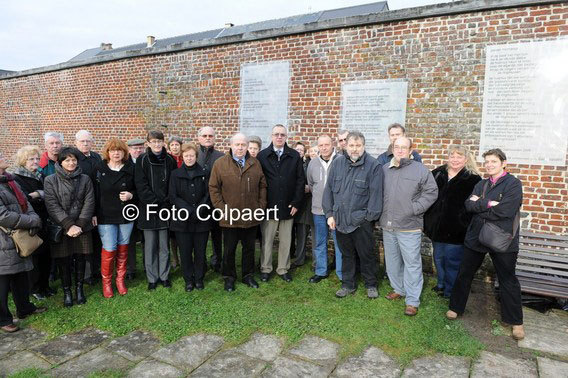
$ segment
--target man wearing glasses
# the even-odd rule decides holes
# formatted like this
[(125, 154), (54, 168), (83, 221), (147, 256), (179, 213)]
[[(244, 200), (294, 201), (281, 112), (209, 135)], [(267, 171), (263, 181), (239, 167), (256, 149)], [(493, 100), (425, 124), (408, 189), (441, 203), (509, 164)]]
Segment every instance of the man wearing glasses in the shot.
[(404, 314), (410, 316), (415, 316), (418, 310), (423, 283), (422, 264), (420, 251), (423, 225), (423, 215), (436, 200), (438, 195), (438, 187), (430, 171), (422, 164), (411, 158), (412, 148), (412, 142), (409, 138), (402, 136), (394, 141), (392, 149), (394, 154), (391, 160), (383, 166), (384, 182), (383, 211), (379, 222), (383, 232), (383, 238), (385, 253), (385, 263), (387, 272), (393, 291), (385, 297), (390, 300), (395, 300), (405, 297), (406, 306)]
[(339, 129), (337, 133), (337, 144), (336, 153), (340, 154), (344, 154), (346, 151), (347, 141), (347, 137), (349, 133), (349, 131), (341, 129)]
[[(168, 196), (168, 186), (171, 172), (178, 167), (173, 157), (167, 153), (164, 143), (164, 136), (161, 131), (153, 130), (148, 133), (147, 137), (148, 145), (147, 151), (136, 159), (135, 178), (136, 189), (139, 200), (139, 206), (140, 214), (138, 218), (138, 228), (144, 231), (144, 252), (145, 266), (148, 283), (148, 290), (154, 290), (160, 281), (164, 287), (172, 287), (169, 278), (170, 266), (168, 242), (168, 222), (157, 215), (161, 209), (170, 207)], [(152, 214), (148, 214), (148, 205), (152, 205)]]
[(305, 178), (303, 167), (303, 162), (298, 152), (288, 146), (286, 142), (287, 138), (287, 129), (282, 125), (275, 125), (272, 130), (272, 143), (258, 154), (257, 158), (260, 162), (267, 181), (267, 208), (277, 207), (277, 218), (264, 220), (262, 226), (261, 281), (267, 282), (273, 269), (272, 262), (272, 251), (275, 234), (279, 231), (278, 265), (276, 271), (280, 278), (287, 282), (293, 281), (290, 272), (290, 249), (293, 218), (301, 204), (303, 199)]
[[(203, 127), (198, 132), (198, 139), (200, 151), (198, 155), (197, 163), (207, 171), (208, 176), (210, 176), (212, 168), (216, 160), (224, 156), (224, 154), (214, 148), (215, 140), (215, 130), (211, 127)], [(213, 221), (213, 226), (210, 232), (213, 246), (213, 254), (210, 261), (211, 268), (217, 272), (221, 272), (222, 254), (222, 230), (218, 221)]]

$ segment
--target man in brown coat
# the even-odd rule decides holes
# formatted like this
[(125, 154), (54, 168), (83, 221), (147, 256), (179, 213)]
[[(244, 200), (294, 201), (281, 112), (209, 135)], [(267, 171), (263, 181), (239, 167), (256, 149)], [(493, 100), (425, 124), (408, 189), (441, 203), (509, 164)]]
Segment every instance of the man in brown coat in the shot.
[(211, 200), (214, 207), (222, 211), (223, 217), (220, 221), (220, 225), (223, 231), (223, 239), (224, 253), (222, 261), (222, 272), (225, 282), (225, 291), (235, 291), (235, 282), (237, 277), (235, 265), (235, 252), (239, 240), (242, 246), (242, 282), (253, 288), (258, 288), (258, 284), (254, 279), (254, 255), (257, 226), (261, 220), (256, 214), (264, 213), (267, 204), (266, 197), (266, 181), (260, 163), (248, 153), (248, 139), (243, 133), (237, 133), (231, 139), (231, 148), (225, 155), (217, 160), (213, 166), (209, 183), (209, 188)]

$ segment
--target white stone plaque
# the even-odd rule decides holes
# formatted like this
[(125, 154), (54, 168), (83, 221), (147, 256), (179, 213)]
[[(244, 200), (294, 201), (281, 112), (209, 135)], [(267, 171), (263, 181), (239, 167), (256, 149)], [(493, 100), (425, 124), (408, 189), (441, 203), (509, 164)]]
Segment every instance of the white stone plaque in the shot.
[(366, 141), (366, 151), (376, 157), (387, 149), (389, 144), (387, 129), (390, 124), (395, 123), (405, 124), (408, 81), (378, 80), (367, 80), (342, 83), (342, 110), (341, 129), (356, 130), (364, 134)]
[(263, 148), (268, 146), (271, 140), (270, 135), (272, 127), (277, 124), (287, 126), (288, 112), (288, 103), (290, 72), (289, 61), (276, 61), (278, 62), (245, 64), (241, 67), (240, 78), (241, 85), (240, 114), (240, 130), (248, 136), (257, 135), (263, 140)]
[(560, 40), (488, 46), (487, 50), (479, 158), (484, 151), (493, 148), (501, 148), (507, 156), (509, 162), (523, 164), (556, 165), (565, 165), (568, 133), (568, 39)]

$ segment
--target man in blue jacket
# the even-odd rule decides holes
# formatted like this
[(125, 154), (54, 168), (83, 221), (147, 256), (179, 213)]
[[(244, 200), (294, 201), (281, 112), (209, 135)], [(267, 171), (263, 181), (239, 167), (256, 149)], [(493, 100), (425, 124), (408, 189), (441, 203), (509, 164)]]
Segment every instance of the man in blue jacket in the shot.
[(383, 174), (380, 164), (371, 156), (365, 152), (365, 136), (358, 131), (351, 131), (347, 138), (346, 155), (341, 155), (335, 159), (330, 168), (324, 192), (322, 206), (329, 226), (332, 230), (336, 230), (336, 235), (342, 254), (342, 288), (335, 293), (339, 299), (355, 292), (356, 288), (355, 276), (356, 264), (355, 255), (359, 256), (361, 273), (367, 289), (367, 296), (372, 299), (378, 298), (377, 283), (377, 255), (373, 253), (374, 243), (372, 222), (380, 217), (382, 209), (382, 189)]

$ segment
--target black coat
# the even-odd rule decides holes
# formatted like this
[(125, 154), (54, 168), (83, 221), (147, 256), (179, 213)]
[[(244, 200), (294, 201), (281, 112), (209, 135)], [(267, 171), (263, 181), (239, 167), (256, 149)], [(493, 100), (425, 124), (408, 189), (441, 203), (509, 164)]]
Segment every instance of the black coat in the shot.
[[(44, 200), (43, 190), (44, 188), (43, 184), (44, 176), (40, 173), (36, 175), (29, 171), (23, 168), (18, 168), (14, 173), (14, 178), (26, 196), (33, 208), (35, 212), (39, 215), (44, 225), (48, 217), (48, 215)], [(42, 195), (38, 198), (32, 198), (29, 194), (34, 192), (38, 192)]]
[(475, 186), (481, 179), (479, 175), (471, 173), (463, 169), (454, 177), (448, 181), (448, 172), (445, 164), (433, 170), (432, 174), (438, 186), (438, 197), (436, 201), (428, 210), (424, 216), (424, 232), (432, 241), (451, 244), (459, 245), (463, 244), (467, 228), (472, 218), (472, 214), (467, 212), (464, 202), (469, 198)]
[(284, 220), (292, 218), (290, 214), (290, 205), (298, 209), (301, 207), (304, 194), (305, 176), (303, 166), (303, 162), (298, 152), (291, 148), (285, 143), (282, 155), (279, 160), (272, 143), (268, 147), (260, 152), (257, 157), (260, 162), (267, 181), (267, 207), (270, 208), (278, 207), (278, 220)]
[(96, 167), (102, 162), (102, 157), (97, 153), (93, 151), (90, 151), (90, 156), (85, 156), (82, 152), (78, 157), (78, 165), (81, 169), (83, 174), (88, 175), (94, 185), (94, 183), (96, 172)]
[[(123, 217), (122, 210), (127, 205), (136, 203), (136, 191), (134, 177), (135, 166), (129, 158), (122, 168), (118, 172), (110, 169), (107, 162), (101, 161), (95, 168), (94, 175), (95, 179), (96, 209), (96, 213), (98, 224), (124, 224), (130, 222)], [(120, 200), (119, 194), (124, 191), (132, 193), (134, 197), (129, 201), (124, 202)]]
[[(507, 174), (498, 180), (493, 186), (489, 183), (485, 196), (476, 201), (466, 200), (465, 205), (467, 211), (474, 214), (471, 222), (467, 230), (464, 245), (469, 248), (476, 251), (488, 253), (492, 251), (479, 242), (479, 234), (485, 220), (493, 223), (509, 233), (513, 233), (513, 225), (515, 216), (520, 210), (522, 203), (522, 185), (520, 180), (510, 174)], [(507, 252), (519, 252), (519, 228), (516, 235)], [(483, 187), (487, 179), (479, 181), (471, 194), (482, 197)], [(498, 201), (499, 205), (488, 208), (487, 205), (491, 201)]]
[[(170, 207), (168, 196), (168, 188), (171, 172), (177, 168), (177, 164), (174, 158), (167, 153), (164, 147), (161, 153), (158, 157), (148, 148), (146, 153), (140, 155), (136, 161), (135, 170), (135, 181), (136, 189), (139, 200), (139, 206), (140, 211), (138, 219), (138, 228), (142, 230), (159, 230), (168, 228), (168, 222), (161, 220), (157, 214), (161, 209)], [(152, 211), (157, 211), (148, 217), (147, 212), (148, 205), (158, 205), (150, 207)]]
[(216, 160), (224, 156), (224, 153), (217, 150), (212, 147), (207, 148), (200, 145), (199, 152), (197, 162), (200, 166), (206, 170), (209, 176), (211, 175), (211, 171), (214, 164)]
[[(189, 215), (188, 219), (184, 221), (180, 220), (172, 220), (170, 223), (170, 230), (181, 232), (205, 232), (210, 230), (212, 226), (211, 218), (207, 221), (202, 221), (197, 218), (197, 207), (204, 204), (209, 208), (201, 207), (199, 213), (202, 219), (210, 215), (212, 207), (208, 188), (209, 176), (208, 172), (197, 163), (191, 167), (187, 167), (184, 163), (181, 167), (173, 171), (170, 178), (169, 189), (169, 200), (175, 207), (179, 214), (185, 217)], [(184, 209), (188, 212), (179, 212), (180, 209)]]

